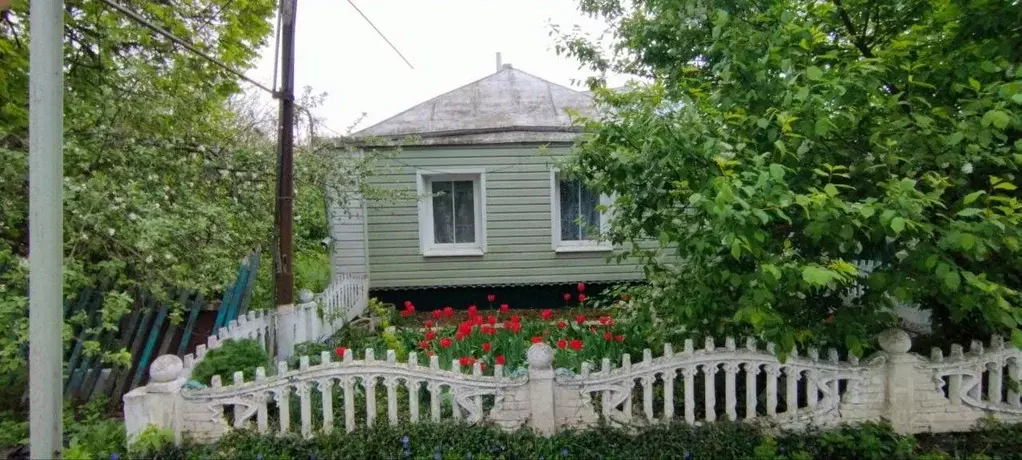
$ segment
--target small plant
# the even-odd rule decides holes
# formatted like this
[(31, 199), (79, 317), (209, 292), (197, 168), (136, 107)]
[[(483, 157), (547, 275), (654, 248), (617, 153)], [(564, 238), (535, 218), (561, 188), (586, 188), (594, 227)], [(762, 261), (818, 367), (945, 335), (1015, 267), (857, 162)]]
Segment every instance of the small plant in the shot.
[(130, 447), (131, 454), (143, 456), (154, 454), (174, 445), (174, 434), (170, 429), (157, 427), (150, 425), (135, 437)]
[(328, 344), (318, 342), (310, 341), (296, 344), (294, 348), (294, 352), (288, 363), (290, 369), (294, 369), (300, 367), (300, 357), (305, 356), (309, 356), (310, 365), (314, 366), (321, 364), (321, 352), (326, 351), (333, 353), (334, 348)]
[(205, 384), (210, 382), (213, 376), (218, 375), (226, 382), (230, 382), (235, 371), (242, 371), (246, 379), (253, 379), (257, 367), (271, 368), (271, 360), (267, 353), (257, 341), (249, 339), (235, 340), (225, 340), (219, 348), (209, 351), (205, 356), (195, 367), (192, 372), (191, 379)]

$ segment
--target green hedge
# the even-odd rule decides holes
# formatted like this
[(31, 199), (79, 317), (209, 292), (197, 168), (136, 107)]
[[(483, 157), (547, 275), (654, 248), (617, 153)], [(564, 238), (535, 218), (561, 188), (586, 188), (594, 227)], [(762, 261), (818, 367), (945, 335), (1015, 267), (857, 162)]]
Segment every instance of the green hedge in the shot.
[(629, 433), (617, 429), (605, 428), (563, 433), (547, 438), (524, 431), (508, 433), (493, 427), (473, 427), (455, 424), (422, 424), (397, 427), (381, 426), (348, 434), (340, 432), (305, 440), (292, 436), (281, 438), (238, 432), (229, 435), (216, 445), (174, 447), (131, 457), (169, 459), (230, 459), (234, 458), (263, 459), (535, 459), (747, 459), (901, 459), (920, 458), (943, 459), (1022, 459), (1022, 425), (991, 425), (972, 433), (912, 436), (897, 435), (887, 424), (875, 423), (804, 433), (783, 433), (775, 437), (766, 436), (756, 427), (746, 424), (722, 422), (695, 427), (683, 424), (658, 425)]

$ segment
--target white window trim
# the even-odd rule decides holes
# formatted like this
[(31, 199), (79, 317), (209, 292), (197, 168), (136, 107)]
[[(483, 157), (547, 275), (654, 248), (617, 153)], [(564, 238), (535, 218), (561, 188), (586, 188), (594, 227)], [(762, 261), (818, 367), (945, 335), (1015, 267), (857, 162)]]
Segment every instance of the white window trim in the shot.
[[(451, 168), (437, 171), (424, 171), (420, 170), (416, 172), (418, 199), (418, 220), (420, 247), (421, 254), (426, 257), (481, 256), (486, 253), (486, 178), (484, 169), (464, 168)], [(452, 180), (470, 180), (474, 182), (475, 229), (476, 243), (434, 243), (434, 236), (432, 198), (430, 183), (435, 180), (439, 181)]]
[[(559, 183), (559, 169), (552, 168), (550, 174), (551, 221), (552, 237), (552, 250), (558, 253), (585, 252), (604, 252), (614, 250), (610, 242), (599, 240), (561, 241), (561, 229)], [(601, 233), (606, 231), (610, 216), (610, 211), (600, 212), (600, 221)], [(600, 204), (610, 207), (612, 200), (608, 195), (600, 194)]]

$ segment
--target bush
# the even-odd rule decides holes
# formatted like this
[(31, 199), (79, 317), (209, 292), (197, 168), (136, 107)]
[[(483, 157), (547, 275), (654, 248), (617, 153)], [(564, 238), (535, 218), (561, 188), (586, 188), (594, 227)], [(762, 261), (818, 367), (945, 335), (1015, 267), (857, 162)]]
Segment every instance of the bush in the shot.
[(242, 371), (247, 380), (254, 378), (256, 367), (264, 367), (268, 372), (272, 372), (271, 361), (267, 353), (257, 341), (249, 339), (235, 340), (231, 339), (223, 342), (219, 348), (209, 351), (201, 361), (192, 370), (191, 379), (206, 384), (210, 382), (213, 376), (218, 375), (227, 383), (231, 381), (234, 372)]
[(697, 426), (676, 423), (640, 428), (632, 432), (606, 427), (560, 433), (549, 438), (536, 435), (526, 430), (510, 433), (491, 426), (468, 426), (451, 423), (439, 424), (427, 423), (394, 427), (383, 424), (349, 433), (338, 431), (306, 441), (294, 435), (281, 438), (244, 432), (231, 433), (215, 445), (169, 447), (158, 453), (150, 453), (149, 457), (165, 459), (182, 458), (224, 459), (231, 458), (342, 458), (346, 459), (405, 458), (418, 459), (449, 458), (564, 459), (568, 458), (603, 459), (662, 458), (693, 459), (758, 459), (985, 458), (1022, 458), (1018, 448), (1022, 425), (993, 425), (971, 433), (941, 435), (942, 445), (918, 441), (914, 437), (897, 435), (887, 423), (869, 423), (857, 426), (844, 426), (830, 431), (784, 432), (775, 437), (765, 435), (753, 424), (721, 422)]

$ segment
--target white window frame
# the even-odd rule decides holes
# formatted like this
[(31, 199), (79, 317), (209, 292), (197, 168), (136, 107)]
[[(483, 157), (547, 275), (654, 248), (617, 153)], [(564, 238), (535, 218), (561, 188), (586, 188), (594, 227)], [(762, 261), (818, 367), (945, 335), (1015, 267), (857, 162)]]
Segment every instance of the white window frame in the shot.
[[(558, 253), (583, 252), (602, 252), (614, 250), (610, 242), (602, 240), (589, 240), (567, 241), (561, 240), (561, 220), (559, 176), (561, 172), (556, 168), (552, 168), (550, 174), (551, 221), (552, 237), (552, 250)], [(600, 233), (605, 233), (607, 229), (611, 211), (600, 212)], [(612, 198), (602, 193), (599, 198), (600, 204), (609, 207), (612, 203)]]
[[(486, 178), (484, 169), (457, 168), (437, 171), (417, 171), (418, 215), (420, 250), (421, 254), (426, 257), (481, 256), (486, 253)], [(435, 243), (432, 200), (432, 181), (464, 181), (473, 180), (473, 199), (475, 210), (475, 231), (476, 243)]]

